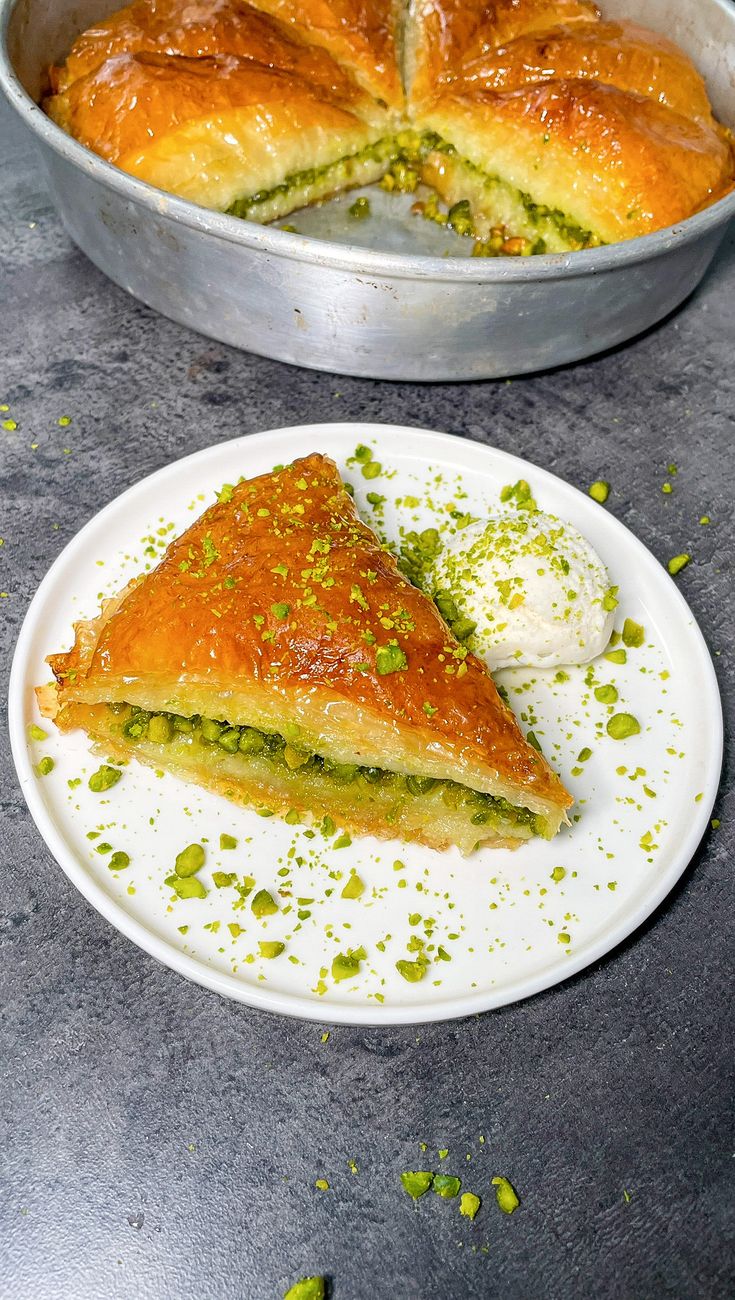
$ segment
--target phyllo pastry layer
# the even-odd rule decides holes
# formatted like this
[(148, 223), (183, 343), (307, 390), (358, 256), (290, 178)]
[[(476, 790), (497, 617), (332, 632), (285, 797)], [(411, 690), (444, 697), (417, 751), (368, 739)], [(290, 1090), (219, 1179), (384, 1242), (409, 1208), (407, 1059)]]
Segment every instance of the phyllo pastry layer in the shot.
[(500, 92), (511, 91), (542, 82), (578, 79), (613, 86), (625, 93), (650, 99), (684, 117), (710, 125), (713, 120), (704, 80), (678, 46), (660, 35), (628, 21), (613, 22), (578, 22), (525, 34), (497, 48), (466, 56), (453, 82), (467, 88), (473, 86)]
[(401, 575), (393, 558), (361, 520), (332, 460), (316, 454), (226, 490), (191, 528), (171, 544), (157, 569), (133, 582), (92, 621), (78, 623), (73, 649), (48, 659), (57, 683), (38, 692), (42, 709), (63, 731), (82, 726), (104, 753), (139, 759), (269, 813), (330, 817), (352, 831), (413, 840), (439, 849), (455, 844), (465, 853), (483, 844), (515, 845), (533, 835), (554, 836), (572, 800), (541, 754), (526, 741), (483, 664), (454, 637), (432, 602)]

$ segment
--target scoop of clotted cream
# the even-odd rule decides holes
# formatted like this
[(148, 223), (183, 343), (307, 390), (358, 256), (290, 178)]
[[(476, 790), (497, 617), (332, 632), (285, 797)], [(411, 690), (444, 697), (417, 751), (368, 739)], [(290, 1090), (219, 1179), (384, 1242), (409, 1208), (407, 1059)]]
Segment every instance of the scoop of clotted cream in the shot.
[(449, 593), (461, 614), (477, 624), (469, 641), (472, 650), (493, 670), (512, 665), (546, 667), (586, 663), (606, 648), (612, 629), (615, 603), (604, 564), (591, 546), (574, 527), (542, 511), (510, 511), (467, 526), (445, 541), (428, 579), (441, 607), (441, 593)]

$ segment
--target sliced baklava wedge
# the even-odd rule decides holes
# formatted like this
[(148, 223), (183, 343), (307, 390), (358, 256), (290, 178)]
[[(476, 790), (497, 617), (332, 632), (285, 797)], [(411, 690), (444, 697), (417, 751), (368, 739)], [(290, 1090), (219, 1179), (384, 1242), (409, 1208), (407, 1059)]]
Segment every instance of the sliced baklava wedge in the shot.
[(475, 253), (508, 251), (508, 235), (516, 252), (561, 252), (629, 239), (675, 223), (723, 194), (733, 179), (732, 137), (712, 117), (703, 80), (688, 57), (666, 38), (628, 21), (602, 22), (595, 5), (582, 0), (500, 0), (495, 4), (459, 4), (457, 0), (426, 0), (414, 8), (413, 29), (418, 51), (410, 101), (414, 126), (434, 142), (425, 157), (420, 176), (448, 203), (450, 225), (479, 239)]
[(268, 222), (341, 190), (374, 181), (384, 173), (395, 152), (392, 117), (332, 62), (323, 50), (302, 49), (291, 41), (278, 44), (283, 67), (274, 65), (276, 36), (252, 46), (264, 59), (223, 54), (192, 57), (145, 50), (115, 54), (44, 101), (47, 113), (75, 138), (133, 176), (200, 205)]
[(171, 544), (157, 568), (133, 582), (89, 622), (78, 623), (74, 648), (49, 659), (56, 683), (38, 690), (42, 710), (62, 731), (84, 728), (102, 753), (120, 759), (135, 758), (270, 814), (329, 818), (348, 830), (470, 852), (481, 844), (515, 846), (535, 835), (553, 837), (573, 801), (539, 752), (527, 742), (484, 665), (456, 640), (432, 602), (401, 575), (393, 558), (360, 518), (333, 462), (320, 454), (226, 489), (189, 530)]
[(723, 129), (671, 110), (657, 100), (603, 82), (578, 76), (542, 80), (506, 92), (458, 81), (414, 116), (417, 127), (433, 133), (435, 143), (423, 162), (422, 176), (456, 212), (449, 217), (456, 229), (458, 212), (466, 232), (488, 242), (489, 253), (506, 232), (523, 241), (526, 253), (567, 251), (630, 239), (676, 223), (720, 196), (733, 181), (733, 144)]

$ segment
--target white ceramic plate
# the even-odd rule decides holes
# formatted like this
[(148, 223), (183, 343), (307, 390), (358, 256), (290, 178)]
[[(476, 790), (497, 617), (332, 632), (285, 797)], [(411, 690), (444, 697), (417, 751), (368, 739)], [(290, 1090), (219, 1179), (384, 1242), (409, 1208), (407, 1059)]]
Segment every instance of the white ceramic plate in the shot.
[[(721, 768), (722, 718), (716, 681), (704, 640), (675, 584), (645, 548), (603, 508), (550, 474), (506, 453), (444, 435), (394, 426), (335, 424), (282, 429), (225, 443), (177, 462), (135, 485), (90, 521), (54, 563), (31, 604), (17, 646), (9, 688), (12, 750), (24, 795), (43, 838), (71, 881), (105, 918), (147, 952), (194, 981), (256, 1007), (332, 1023), (393, 1025), (464, 1016), (532, 995), (586, 967), (628, 936), (664, 898), (691, 859), (709, 819)], [(540, 507), (571, 522), (598, 550), (620, 590), (616, 626), (628, 615), (646, 627), (645, 646), (627, 651), (626, 665), (595, 661), (594, 684), (614, 682), (621, 698), (615, 709), (597, 702), (585, 668), (569, 669), (567, 681), (557, 682), (554, 670), (512, 669), (499, 674), (514, 706), (578, 800), (574, 824), (551, 842), (535, 841), (514, 852), (485, 850), (471, 857), (363, 838), (341, 848), (319, 834), (231, 806), (217, 797), (131, 762), (113, 790), (97, 796), (87, 788), (88, 775), (100, 765), (80, 732), (61, 740), (47, 723), (48, 739), (29, 742), (28, 726), (40, 722), (32, 688), (50, 678), (44, 656), (70, 644), (72, 620), (96, 612), (100, 595), (112, 593), (142, 568), (209, 503), (222, 483), (253, 475), (316, 449), (332, 455), (353, 485), (362, 515), (387, 536), (437, 523), (447, 502), (481, 515), (496, 506), (502, 485), (527, 478)], [(207, 841), (207, 861), (200, 878), (210, 888), (206, 899), (178, 900), (164, 884), (178, 851), (191, 841)], [(212, 888), (213, 870), (250, 876), (280, 899), (279, 914), (258, 921), (232, 888)], [(408, 984), (396, 969), (412, 934), (451, 958), (432, 961), (422, 982)], [(367, 953), (357, 978), (335, 983), (330, 975), (333, 956), (361, 945)], [(623, 708), (640, 718), (641, 734), (623, 741), (612, 740), (604, 729), (609, 713)], [(347, 460), (359, 442), (371, 445), (384, 473), (369, 482)], [(112, 874), (100, 843), (128, 852), (129, 869)], [(353, 869), (366, 885), (362, 898), (343, 900), (340, 892)], [(273, 961), (259, 957), (259, 939), (286, 941), (285, 952)], [(379, 523), (366, 499), (368, 490), (386, 496)], [(40, 778), (34, 767), (46, 754), (54, 759), (54, 771)], [(238, 839), (237, 850), (219, 849), (222, 831)], [(576, 762), (585, 746), (593, 751), (588, 761)]]

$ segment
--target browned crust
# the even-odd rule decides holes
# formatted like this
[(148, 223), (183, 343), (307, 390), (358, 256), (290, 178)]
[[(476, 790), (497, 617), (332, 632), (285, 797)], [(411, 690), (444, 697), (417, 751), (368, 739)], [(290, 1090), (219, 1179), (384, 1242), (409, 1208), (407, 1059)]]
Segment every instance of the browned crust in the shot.
[(664, 37), (627, 21), (577, 23), (524, 34), (498, 48), (478, 54), (472, 52), (464, 58), (453, 79), (458, 86), (501, 92), (517, 90), (534, 83), (580, 79), (611, 85), (626, 93), (651, 99), (685, 117), (711, 126), (712, 115), (704, 81), (692, 63), (677, 46)]
[(588, 22), (600, 16), (594, 0), (490, 0), (415, 0), (409, 21), (408, 41), (414, 47), (413, 76), (409, 89), (412, 102), (419, 103), (434, 94), (439, 87), (458, 76), (465, 61), (477, 58), (530, 32), (537, 32), (562, 23)]
[(403, 6), (400, 0), (253, 0), (256, 7), (291, 25), (311, 42), (325, 49), (351, 72), (361, 85), (392, 108), (400, 108), (403, 104), (403, 92), (399, 70), (398, 40), (403, 17)]
[(323, 88), (330, 88), (344, 96), (359, 85), (369, 94), (397, 107), (403, 102), (395, 54), (395, 21), (392, 4), (367, 4), (344, 0), (306, 4), (235, 0), (137, 0), (79, 35), (62, 67), (50, 68), (50, 83), (54, 93), (66, 92), (74, 81), (98, 70), (105, 61), (121, 54), (147, 52), (167, 56), (199, 58), (225, 55), (258, 62), (295, 74)]
[[(102, 601), (99, 614), (95, 618), (74, 622), (74, 643), (69, 651), (47, 657), (47, 661), (58, 682), (63, 681), (68, 687), (75, 681), (84, 679), (90, 666), (103, 628), (123, 603), (126, 597), (143, 579), (139, 576), (131, 580), (117, 595)], [(36, 688), (39, 706), (46, 717), (55, 717), (58, 711), (60, 696), (58, 690), (51, 685)]]
[[(123, 54), (154, 54), (164, 58), (202, 59), (223, 56), (256, 63), (294, 75), (342, 101), (367, 106), (369, 98), (359, 90), (353, 77), (324, 48), (306, 42), (304, 33), (239, 0), (212, 0), (208, 3), (182, 5), (181, 0), (137, 1), (79, 36), (63, 66), (49, 70), (54, 94), (66, 94), (75, 81), (95, 73), (109, 60)], [(87, 84), (86, 94), (91, 95), (100, 78)]]

